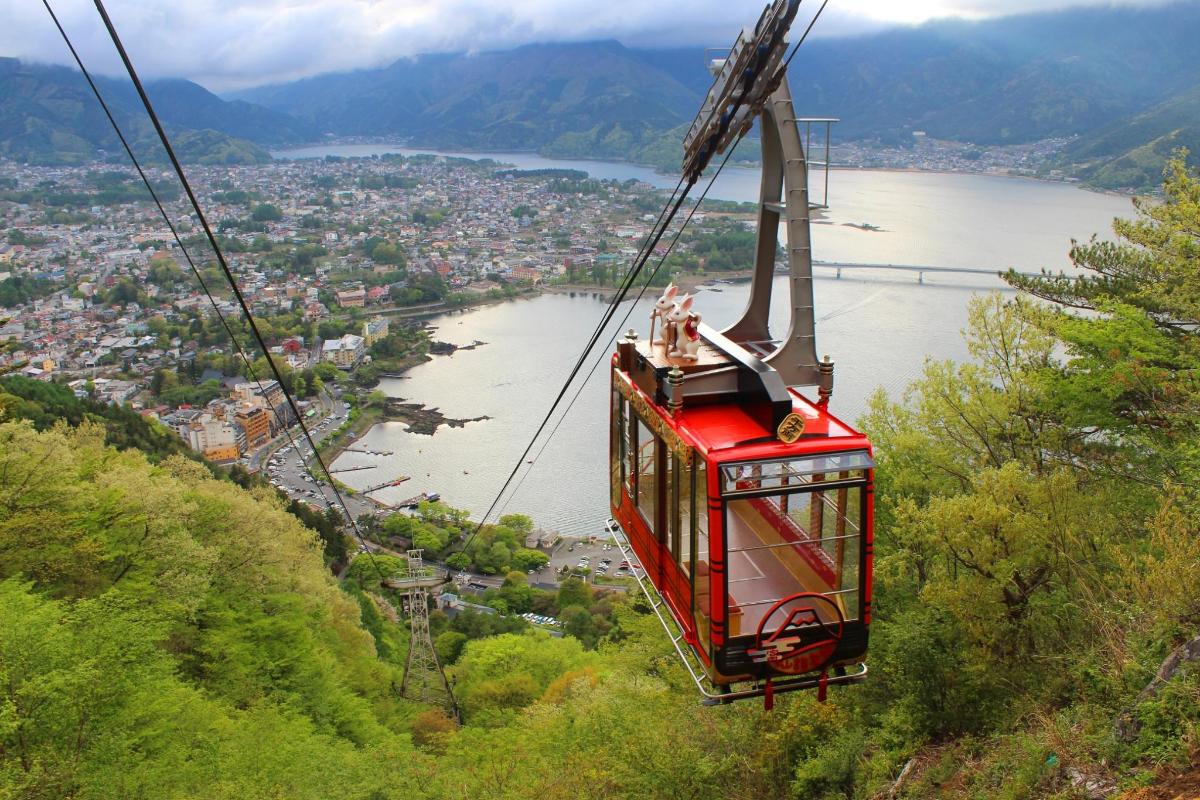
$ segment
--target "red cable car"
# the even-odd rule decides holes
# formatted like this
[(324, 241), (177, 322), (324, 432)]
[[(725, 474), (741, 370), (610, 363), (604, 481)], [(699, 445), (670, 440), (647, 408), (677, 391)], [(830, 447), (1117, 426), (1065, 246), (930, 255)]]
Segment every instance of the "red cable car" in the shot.
[[(764, 695), (768, 708), (777, 692), (846, 683), (864, 678), (871, 607), (872, 539), (872, 452), (868, 439), (828, 411), (833, 383), (833, 362), (816, 358), (812, 290), (807, 164), (786, 80), (780, 80), (762, 106), (763, 176), (756, 259), (748, 309), (736, 324), (719, 333), (700, 323), (685, 299), (665, 315), (678, 337), (673, 348), (666, 335), (643, 340), (631, 330), (613, 356), (611, 378), (610, 473), (612, 518), (645, 571), (647, 594), (709, 703)], [(780, 219), (787, 222), (792, 320), (786, 338), (773, 342), (767, 329)], [(815, 403), (793, 387), (816, 386)], [(658, 313), (671, 301), (665, 292)]]
[[(753, 356), (744, 363), (732, 361), (739, 346), (701, 325), (706, 345), (698, 363), (681, 368), (650, 348), (647, 341), (624, 340), (613, 362), (610, 449), (612, 513), (646, 574), (711, 681), (723, 695), (746, 697), (860, 679), (866, 670), (836, 675), (845, 666), (860, 663), (866, 654), (870, 616), (872, 532), (872, 462), (868, 439), (829, 413), (825, 399), (816, 403), (779, 384), (773, 394), (739, 391), (735, 402), (718, 400), (672, 403), (689, 376), (733, 365), (737, 371), (753, 367)], [(749, 681), (756, 686), (734, 691), (729, 685)]]

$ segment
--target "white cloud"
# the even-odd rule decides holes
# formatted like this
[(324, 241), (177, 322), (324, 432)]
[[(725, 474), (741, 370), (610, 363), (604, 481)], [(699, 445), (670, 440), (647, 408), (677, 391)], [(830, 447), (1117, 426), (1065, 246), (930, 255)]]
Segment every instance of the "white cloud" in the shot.
[[(741, 26), (753, 22), (764, 3), (713, 0), (353, 0), (110, 0), (107, 8), (139, 71), (147, 77), (185, 76), (217, 90), (292, 79), (322, 72), (384, 65), (402, 57), (419, 53), (498, 49), (539, 41), (615, 38), (639, 46), (698, 44), (724, 45)], [(917, 23), (940, 16), (982, 17), (1075, 5), (1108, 5), (1101, 0), (832, 0), (814, 35), (836, 35), (900, 23)], [(41, 3), (25, 0), (0, 0), (0, 53), (41, 62), (70, 63), (70, 58)], [(93, 5), (87, 0), (50, 0), (89, 68), (108, 74), (120, 73), (120, 66)], [(798, 25), (805, 25), (820, 3), (808, 0), (801, 4)], [(1153, 5), (1164, 0), (1126, 0), (1125, 5)]]

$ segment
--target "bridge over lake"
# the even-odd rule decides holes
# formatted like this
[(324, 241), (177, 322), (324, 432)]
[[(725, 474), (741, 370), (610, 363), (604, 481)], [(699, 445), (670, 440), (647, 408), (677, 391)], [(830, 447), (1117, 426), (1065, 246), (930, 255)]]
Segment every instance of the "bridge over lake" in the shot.
[[(814, 261), (812, 266), (836, 270), (836, 277), (841, 279), (843, 270), (885, 270), (914, 272), (918, 273), (918, 283), (923, 283), (924, 273), (942, 273), (987, 275), (998, 277), (1008, 271), (1004, 269), (991, 269), (975, 267), (872, 263), (856, 263), (821, 261)], [(1041, 273), (1017, 271), (1019, 275), (1035, 276)]]

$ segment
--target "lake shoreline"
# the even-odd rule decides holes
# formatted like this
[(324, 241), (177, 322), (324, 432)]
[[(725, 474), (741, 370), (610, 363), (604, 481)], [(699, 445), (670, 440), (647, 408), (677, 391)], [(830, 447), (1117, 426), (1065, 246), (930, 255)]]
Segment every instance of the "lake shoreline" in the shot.
[[(515, 148), (502, 151), (481, 150), (465, 147), (447, 150), (432, 146), (392, 141), (365, 142), (361, 141), (313, 142), (270, 151), (273, 161), (327, 157), (319, 154), (291, 156), (285, 154), (303, 150), (342, 147), (372, 147), (419, 151), (438, 156), (468, 158), (479, 156), (471, 160), (491, 160), (502, 165), (510, 164), (501, 158), (506, 155), (518, 155), (538, 158), (550, 161), (618, 164), (652, 171), (663, 178), (679, 178), (674, 172), (664, 171), (660, 165), (608, 157), (546, 155), (536, 150)], [(942, 169), (919, 167), (900, 167), (832, 165), (828, 168), (833, 172), (870, 172), (976, 176), (1002, 178), (1076, 187), (1082, 190), (1098, 194), (1132, 198), (1138, 196), (1137, 192), (1096, 187), (1077, 181), (1015, 173), (1007, 171), (1001, 172), (986, 170)], [(730, 162), (729, 167), (758, 170), (759, 162)], [(336, 156), (342, 158), (371, 158), (372, 154)], [(518, 170), (524, 168), (513, 164)]]

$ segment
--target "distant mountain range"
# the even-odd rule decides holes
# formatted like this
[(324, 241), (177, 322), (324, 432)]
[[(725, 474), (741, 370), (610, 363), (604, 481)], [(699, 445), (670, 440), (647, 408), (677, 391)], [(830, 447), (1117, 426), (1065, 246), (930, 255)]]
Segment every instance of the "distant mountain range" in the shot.
[[(590, 43), (530, 45), (508, 51), (461, 55), (434, 55), (402, 60), (382, 69), (323, 75), (289, 84), (251, 89), (236, 96), (295, 116), (331, 135), (402, 136), (422, 145), (488, 150), (535, 149), (550, 155), (620, 158), (658, 163), (660, 157), (652, 150), (660, 145), (664, 131), (690, 122), (698, 107), (700, 93), (615, 41)], [(704, 74), (697, 57), (694, 66)]]
[[(1165, 155), (1181, 143), (1200, 151), (1200, 27), (1200, 0), (1190, 0), (1153, 8), (1086, 8), (976, 22), (944, 21), (851, 38), (809, 40), (789, 70), (798, 112), (841, 117), (836, 138), (906, 146), (916, 129), (933, 137), (989, 145), (1026, 142), (1054, 137), (1073, 138), (1052, 166), (1098, 185), (1144, 187), (1156, 184)], [(248, 89), (225, 101), (188, 81), (160, 81), (149, 88), (165, 120), (179, 132), (207, 130), (192, 158), (209, 161), (265, 158), (262, 148), (316, 140), (328, 135), (404, 139), (416, 145), (485, 150), (535, 150), (551, 156), (627, 159), (669, 168), (678, 165), (682, 129), (690, 122), (711, 79), (704, 68), (701, 48), (638, 51), (614, 42), (530, 45), (502, 52), (421, 56), (378, 69), (322, 75), (286, 84)], [(0, 60), (0, 153), (28, 160), (79, 160), (115, 145), (81, 79), (70, 70), (25, 65)], [(136, 98), (124, 83), (106, 80), (106, 89), (139, 133)]]
[[(1077, 136), (1052, 166), (1102, 187), (1143, 187), (1156, 185), (1165, 156), (1177, 144), (1191, 144), (1199, 154), (1200, 2), (1192, 0), (1151, 8), (1081, 8), (976, 22), (944, 21), (857, 37), (809, 40), (791, 65), (790, 79), (799, 112), (841, 117), (836, 135), (843, 140), (876, 140), (890, 145), (911, 143), (914, 129), (938, 138), (992, 145)], [(704, 68), (701, 49), (633, 50), (612, 42), (565, 45), (533, 45), (506, 52), (404, 59), (383, 69), (326, 75), (284, 85), (255, 88), (237, 96), (294, 115), (334, 135), (399, 135), (420, 144), (488, 149), (530, 148), (558, 156), (622, 157), (666, 167), (678, 165), (680, 127), (690, 122), (711, 79)]]
[[(0, 58), (0, 155), (30, 163), (55, 164), (80, 164), (104, 156), (124, 162), (126, 157), (117, 138), (81, 73), (65, 67), (26, 64), (10, 58)], [(317, 134), (289, 115), (240, 101), (227, 102), (194, 83), (178, 79), (147, 83), (147, 90), (180, 157), (190, 162), (214, 164), (261, 163), (271, 160), (265, 147), (313, 141)], [(164, 161), (166, 156), (131, 84), (97, 75), (96, 82), (139, 159), (155, 164)]]

